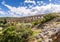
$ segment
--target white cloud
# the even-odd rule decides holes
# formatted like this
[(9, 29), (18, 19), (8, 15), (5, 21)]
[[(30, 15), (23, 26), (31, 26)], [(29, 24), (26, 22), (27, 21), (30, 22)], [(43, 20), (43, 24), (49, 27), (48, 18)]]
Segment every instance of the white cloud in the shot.
[(2, 11), (0, 11), (0, 14), (6, 14), (6, 12)]
[(35, 7), (31, 7), (31, 9), (21, 6), (20, 8), (20, 6), (16, 8), (17, 7), (13, 7), (4, 3), (1, 3), (9, 9), (9, 12), (7, 13), (12, 14), (10, 15), (16, 17), (27, 16), (32, 15), (43, 14), (51, 12), (60, 12), (60, 5), (52, 4), (51, 3), (49, 4), (40, 6), (36, 5)]
[(51, 2), (53, 0), (48, 0)]
[(40, 0), (41, 4), (42, 4), (45, 2), (41, 1)]
[(33, 0), (32, 1), (30, 0), (26, 0), (23, 2), (28, 3), (33, 3), (35, 5), (37, 3)]
[[(51, 7), (54, 13), (55, 12), (60, 12), (60, 5), (52, 5), (52, 7)], [(53, 6), (54, 6), (54, 7), (53, 8)]]
[(3, 8), (0, 8), (0, 14), (4, 15), (7, 14), (6, 12), (1, 9)]
[(37, 1), (38, 6), (39, 5), (43, 4), (41, 5), (45, 5), (47, 4), (42, 1)]

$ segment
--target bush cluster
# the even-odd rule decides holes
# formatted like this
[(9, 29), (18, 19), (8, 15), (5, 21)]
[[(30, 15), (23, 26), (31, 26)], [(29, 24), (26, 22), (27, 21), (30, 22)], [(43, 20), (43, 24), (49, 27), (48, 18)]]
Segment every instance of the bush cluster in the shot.
[(27, 41), (30, 37), (31, 35), (32, 37), (33, 30), (32, 32), (31, 28), (24, 27), (23, 25), (19, 26), (15, 27), (17, 26), (11, 26), (11, 25), (5, 28), (3, 28), (1, 29), (0, 27), (0, 42), (27, 42)]
[(37, 21), (32, 22), (33, 26), (34, 25), (40, 24), (40, 25), (46, 22), (51, 20), (56, 17), (56, 14), (45, 14), (47, 15), (43, 16), (43, 18)]

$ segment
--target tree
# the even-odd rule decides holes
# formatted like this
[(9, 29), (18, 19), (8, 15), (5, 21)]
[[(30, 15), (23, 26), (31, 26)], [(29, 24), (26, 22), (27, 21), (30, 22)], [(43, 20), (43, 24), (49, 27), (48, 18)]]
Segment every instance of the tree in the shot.
[(6, 24), (7, 22), (5, 18), (3, 24)]

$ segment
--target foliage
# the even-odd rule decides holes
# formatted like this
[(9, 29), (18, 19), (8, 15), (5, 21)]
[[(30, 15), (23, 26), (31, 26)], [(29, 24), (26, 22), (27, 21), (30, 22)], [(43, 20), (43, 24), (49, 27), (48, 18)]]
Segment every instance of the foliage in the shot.
[(5, 18), (3, 19), (1, 19), (0, 22), (0, 27), (3, 27), (7, 22)]
[(17, 29), (13, 26), (9, 26), (11, 27), (8, 27), (4, 29), (1, 31), (0, 32), (2, 32), (0, 35), (0, 42), (25, 42), (32, 34), (33, 33), (31, 29), (29, 28), (20, 28), (20, 31), (19, 32), (15, 30)]
[(3, 24), (6, 24), (7, 23), (6, 19), (4, 19)]
[(51, 20), (57, 16), (54, 12), (53, 14), (51, 13), (49, 14), (45, 14), (47, 15), (43, 16), (43, 18), (37, 21), (32, 22), (33, 26), (34, 25), (40, 24), (40, 25), (46, 22)]
[[(40, 32), (40, 30), (38, 30), (32, 31), (31, 28), (34, 24), (35, 25), (40, 24), (40, 25), (56, 17), (55, 13), (53, 14), (48, 14), (46, 15), (41, 19), (37, 21), (32, 22), (32, 24), (26, 23), (14, 23), (16, 22), (7, 23), (6, 19), (5, 19), (1, 21), (0, 22), (0, 27), (6, 26), (6, 28), (0, 28), (0, 42), (26, 42), (32, 37), (30, 36), (34, 36)], [(40, 40), (39, 38), (38, 42), (42, 41)]]

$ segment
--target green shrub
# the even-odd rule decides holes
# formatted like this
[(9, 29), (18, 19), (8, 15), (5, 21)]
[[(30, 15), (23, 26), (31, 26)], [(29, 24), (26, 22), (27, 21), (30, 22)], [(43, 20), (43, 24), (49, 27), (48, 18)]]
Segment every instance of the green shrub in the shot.
[[(33, 33), (32, 30), (30, 28), (20, 28), (20, 31), (19, 32), (18, 31), (16, 31), (16, 28), (14, 28), (14, 26), (11, 26), (4, 29), (1, 31), (0, 32), (3, 32), (0, 34), (0, 42), (25, 42), (31, 36), (32, 36), (32, 34)], [(18, 28), (17, 29), (18, 29)]]
[(32, 22), (33, 26), (34, 25), (40, 24), (40, 25), (46, 22), (51, 20), (57, 16), (54, 12), (53, 14), (51, 13), (49, 14), (48, 14), (44, 16), (43, 17), (43, 18), (37, 21)]

